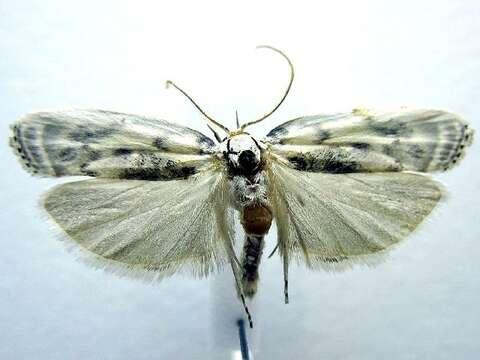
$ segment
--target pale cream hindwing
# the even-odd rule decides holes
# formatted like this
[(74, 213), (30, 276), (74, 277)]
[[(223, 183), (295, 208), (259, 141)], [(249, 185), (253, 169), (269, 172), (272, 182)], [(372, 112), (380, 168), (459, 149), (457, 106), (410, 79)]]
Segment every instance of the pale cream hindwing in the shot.
[(99, 110), (66, 110), (68, 111), (40, 112), (27, 115), (12, 125), (13, 134), (10, 139), (10, 144), (19, 157), (21, 162), (30, 173), (45, 176), (83, 175), (112, 178), (152, 180), (168, 180), (178, 178), (186, 178), (198, 172), (210, 164), (215, 145), (212, 140), (197, 131), (161, 120), (126, 114)]
[(207, 171), (184, 180), (156, 181), (101, 179), (93, 179), (63, 184), (54, 188), (47, 193), (44, 200), (44, 206), (51, 216), (80, 249), (85, 250), (94, 255), (94, 265), (129, 274), (130, 270), (149, 270), (160, 277), (186, 270), (198, 276), (204, 276), (223, 267), (226, 260), (226, 245), (232, 230), (226, 219), (222, 218), (227, 212), (217, 210), (227, 204), (225, 197), (226, 179), (222, 172)]
[(406, 170), (423, 172), (444, 171), (458, 163), (464, 154), (465, 148), (472, 143), (473, 131), (458, 115), (438, 110), (403, 110), (396, 112), (378, 114), (358, 109), (348, 113), (328, 114), (303, 117), (289, 121), (272, 130), (264, 140), (270, 144), (271, 151), (290, 163), (298, 170), (315, 172), (334, 173), (402, 171)]
[(278, 232), (279, 248), (306, 262), (313, 267), (335, 268), (335, 263), (354, 261), (369, 262), (369, 255), (382, 253), (390, 247), (403, 239), (415, 229), (440, 201), (443, 193), (441, 185), (427, 176), (411, 173), (324, 174), (303, 172), (293, 169), (289, 166), (272, 160), (267, 174)]

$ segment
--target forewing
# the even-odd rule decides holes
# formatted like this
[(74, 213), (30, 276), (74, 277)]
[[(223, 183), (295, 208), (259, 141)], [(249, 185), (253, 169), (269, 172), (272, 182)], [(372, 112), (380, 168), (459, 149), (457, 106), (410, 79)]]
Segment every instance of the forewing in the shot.
[(383, 252), (409, 235), (435, 207), (442, 197), (442, 188), (438, 183), (426, 176), (412, 173), (327, 174), (311, 173), (296, 170), (275, 162), (268, 169), (268, 177), (278, 232), (280, 249), (285, 249), (299, 256), (313, 267), (350, 260), (369, 261), (369, 255)]
[(44, 206), (52, 218), (79, 247), (96, 256), (96, 264), (117, 270), (150, 270), (161, 276), (187, 270), (196, 275), (202, 276), (222, 267), (226, 258), (224, 243), (229, 229), (220, 209), (224, 207), (226, 202), (224, 198), (226, 179), (221, 172), (206, 172), (186, 180), (156, 181), (101, 179), (93, 179), (59, 185), (48, 192), (44, 200)]
[(214, 146), (213, 141), (197, 131), (161, 120), (126, 114), (99, 110), (70, 110), (68, 111), (44, 112), (32, 113), (19, 120), (12, 126), (13, 132), (10, 142), (25, 168), (31, 173), (46, 176), (85, 175), (111, 178), (130, 179), (163, 180), (189, 177), (209, 165)]
[(272, 130), (267, 136), (266, 141), (271, 144), (270, 148), (272, 152), (288, 162), (298, 170), (329, 173), (384, 172), (409, 170), (423, 172), (444, 171), (456, 164), (464, 154), (465, 147), (472, 143), (473, 131), (458, 115), (438, 110), (402, 110), (398, 112), (376, 114), (368, 111), (356, 109), (351, 113), (344, 113), (303, 117), (289, 121)]

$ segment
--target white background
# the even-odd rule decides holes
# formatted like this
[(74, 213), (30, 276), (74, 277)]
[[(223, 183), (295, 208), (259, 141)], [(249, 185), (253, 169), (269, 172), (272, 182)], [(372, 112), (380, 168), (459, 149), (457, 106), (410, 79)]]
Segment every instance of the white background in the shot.
[[(241, 313), (228, 272), (213, 279), (197, 280), (176, 276), (154, 286), (94, 270), (76, 261), (55, 238), (37, 205), (40, 195), (59, 180), (32, 178), (21, 169), (7, 145), (9, 123), (28, 111), (53, 108), (86, 107), (152, 115), (208, 132), (203, 119), (186, 100), (173, 90), (165, 91), (164, 82), (170, 78), (188, 90), (211, 115), (233, 128), (235, 108), (244, 122), (267, 112), (280, 96), (289, 76), (285, 60), (267, 50), (253, 50), (257, 44), (270, 44), (284, 50), (296, 65), (296, 79), (289, 98), (273, 117), (251, 129), (253, 135), (263, 136), (270, 128), (297, 116), (362, 107), (388, 109), (406, 105), (447, 109), (458, 113), (480, 129), (480, 3), (476, 1), (339, 1), (317, 2), (105, 1), (0, 1), (0, 157), (2, 168), (0, 179), (0, 359), (239, 359), (237, 332), (234, 321)], [(283, 305), (280, 263), (277, 257), (262, 262), (260, 290), (252, 308), (257, 325), (248, 333), (256, 359), (474, 359), (480, 351), (480, 284), (479, 197), (480, 173), (477, 141), (459, 167), (446, 174), (435, 175), (449, 188), (449, 198), (421, 229), (393, 252), (389, 260), (374, 269), (360, 268), (340, 274), (313, 273), (301, 267), (291, 271), (291, 304)], [(267, 238), (268, 250), (275, 244), (275, 228)]]

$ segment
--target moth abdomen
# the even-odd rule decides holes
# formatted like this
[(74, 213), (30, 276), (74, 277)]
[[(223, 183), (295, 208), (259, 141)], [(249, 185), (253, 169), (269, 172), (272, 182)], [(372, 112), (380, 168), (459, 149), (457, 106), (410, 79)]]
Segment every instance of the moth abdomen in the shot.
[(262, 235), (266, 234), (271, 226), (272, 218), (272, 212), (268, 206), (263, 204), (252, 204), (244, 207), (242, 214), (241, 221), (244, 229), (247, 234)]
[(247, 297), (252, 297), (256, 293), (258, 277), (258, 270), (264, 246), (264, 236), (268, 231), (271, 225), (272, 219), (272, 211), (266, 204), (253, 204), (244, 207), (242, 212), (241, 221), (246, 234), (241, 259), (241, 263), (243, 272), (242, 279), (242, 285), (244, 293)]
[(248, 297), (252, 297), (255, 295), (257, 288), (258, 276), (258, 270), (264, 246), (264, 235), (252, 235), (246, 234), (241, 259), (241, 263), (243, 272), (242, 277), (242, 286), (244, 294)]

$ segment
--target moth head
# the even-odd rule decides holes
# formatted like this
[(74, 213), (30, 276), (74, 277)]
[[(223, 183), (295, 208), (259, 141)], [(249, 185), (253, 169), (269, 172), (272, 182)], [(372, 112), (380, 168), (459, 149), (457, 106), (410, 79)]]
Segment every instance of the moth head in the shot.
[(228, 138), (221, 143), (220, 147), (224, 157), (227, 162), (229, 167), (235, 172), (239, 172), (245, 174), (251, 174), (256, 172), (260, 167), (263, 148), (260, 143), (247, 133), (243, 133)]

